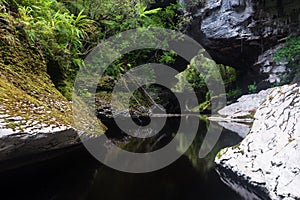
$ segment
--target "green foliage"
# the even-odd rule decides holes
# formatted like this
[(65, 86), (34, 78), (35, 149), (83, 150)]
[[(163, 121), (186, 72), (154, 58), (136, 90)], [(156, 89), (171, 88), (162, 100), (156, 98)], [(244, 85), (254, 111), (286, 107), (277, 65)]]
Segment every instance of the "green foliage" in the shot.
[[(53, 72), (56, 86), (62, 93), (70, 99), (73, 83), (78, 69), (83, 66), (83, 59), (98, 43), (107, 38), (120, 32), (135, 28), (148, 27), (158, 27), (174, 29), (180, 29), (182, 18), (178, 14), (179, 5), (171, 5), (165, 8), (147, 9), (148, 0), (86, 0), (14, 0), (7, 0), (12, 7), (17, 8), (19, 18), (16, 20), (22, 24), (28, 39), (31, 41), (32, 45), (42, 50), (47, 60), (49, 70)], [(173, 63), (175, 55), (171, 52), (159, 53), (155, 51), (141, 50), (141, 51), (130, 53), (112, 64), (110, 68), (106, 71), (106, 75), (112, 76), (116, 78), (129, 69), (138, 64), (153, 60), (163, 63)], [(124, 48), (132, 44), (122, 44)]]
[(235, 88), (237, 89), (232, 89), (228, 90), (227, 94), (226, 95), (228, 100), (237, 99), (240, 95), (241, 97), (242, 93), (241, 89)]
[(156, 8), (151, 10), (147, 9), (147, 5), (149, 2), (145, 0), (113, 0), (115, 1), (107, 0), (94, 0), (80, 1), (70, 0), (68, 1), (63, 1), (67, 6), (71, 10), (75, 13), (79, 13), (83, 8), (85, 15), (97, 22), (97, 34), (94, 39), (98, 42), (103, 38), (109, 37), (123, 31), (140, 27), (161, 27), (165, 28), (178, 29), (180, 28), (178, 24), (182, 17), (176, 13), (179, 8), (179, 5), (171, 5), (165, 8)]
[[(201, 102), (199, 106), (192, 108), (192, 111), (197, 111), (206, 112), (210, 110), (210, 102), (212, 98), (219, 98), (214, 94), (210, 93), (208, 90), (208, 86), (213, 85), (218, 82), (224, 83), (225, 89), (230, 92), (226, 95), (230, 99), (240, 96), (241, 91), (236, 88), (236, 79), (237, 75), (235, 69), (229, 66), (225, 66), (220, 64), (217, 64), (212, 60), (208, 58), (201, 54), (193, 59), (191, 63), (186, 70), (176, 76), (178, 80), (178, 82), (174, 88), (178, 92), (182, 92), (190, 90), (191, 88), (196, 92), (198, 97)], [(189, 86), (187, 84), (188, 82)]]
[[(86, 45), (88, 49), (103, 39), (107, 38), (116, 34), (130, 29), (156, 27), (174, 29), (180, 29), (180, 23), (184, 19), (177, 14), (180, 5), (170, 5), (164, 8), (147, 9), (147, 1), (133, 0), (117, 0), (113, 1), (109, 0), (96, 0), (94, 1), (68, 1), (67, 4), (70, 10), (74, 10), (78, 13), (80, 9), (85, 8), (84, 14), (88, 16), (92, 19), (97, 22), (95, 33), (91, 37), (90, 41), (88, 41)], [(122, 74), (133, 67), (143, 63), (154, 62), (170, 64), (175, 61), (175, 52), (165, 52), (161, 53), (155, 50), (143, 49), (145, 50), (134, 51), (122, 56), (119, 60), (115, 61), (106, 71), (105, 75), (112, 76), (117, 78)], [(125, 43), (120, 45), (121, 48), (125, 48), (132, 45), (132, 44)], [(141, 41), (136, 41), (140, 43)]]
[(72, 65), (79, 66), (82, 64), (81, 54), (82, 48), (82, 41), (87, 38), (88, 32), (92, 32), (93, 28), (93, 21), (87, 18), (82, 11), (76, 16), (68, 11), (64, 6), (64, 5), (54, 0), (52, 1), (43, 0), (39, 1), (33, 1), (29, 0), (27, 1), (21, 1), (18, 3), (19, 9), (18, 9), (20, 18), (19, 19), (25, 26), (24, 28), (30, 40), (37, 46), (41, 46), (45, 53), (48, 59), (57, 61), (61, 69), (70, 69)]
[(300, 79), (300, 67), (299, 69), (300, 61), (300, 38), (298, 37), (292, 37), (287, 40), (286, 44), (275, 53), (274, 58), (277, 62), (288, 62), (287, 68), (288, 67), (289, 68), (289, 72), (281, 77), (282, 80), (281, 83), (287, 83), (291, 82), (294, 78), (299, 79)]
[(300, 38), (289, 38), (287, 41), (287, 42), (284, 47), (281, 48), (275, 53), (274, 58), (275, 60), (280, 61), (292, 62), (299, 61), (300, 55)]
[[(0, 0), (0, 4), (2, 4), (3, 5), (3, 4), (7, 4), (6, 0)], [(0, 11), (2, 6), (0, 5)]]
[(254, 93), (258, 90), (257, 89), (256, 83), (255, 83), (248, 85), (249, 94), (250, 93)]
[(170, 64), (174, 63), (176, 59), (175, 60), (176, 53), (173, 51), (169, 51), (171, 52), (163, 52), (163, 53), (159, 59), (159, 62), (162, 63)]
[[(187, 80), (194, 89), (199, 90), (206, 90), (207, 84), (209, 84), (217, 81), (221, 81), (224, 83), (225, 87), (229, 87), (236, 82), (236, 73), (235, 69), (229, 66), (225, 66), (220, 64), (218, 65), (212, 60), (203, 56), (201, 56), (201, 58), (194, 59), (194, 62), (190, 65), (189, 65), (187, 69), (179, 75), (177, 77), (181, 83), (178, 84), (182, 84), (182, 80)], [(220, 70), (216, 71), (215, 70), (216, 68)], [(201, 66), (201, 68), (198, 67)]]
[(235, 69), (233, 67), (221, 65), (218, 65), (220, 72), (224, 82), (225, 86), (228, 86), (235, 82), (237, 78), (237, 74)]
[(53, 80), (56, 86), (64, 96), (66, 96), (70, 101), (74, 78), (79, 67), (83, 65), (83, 58), (85, 54), (84, 44), (94, 30), (95, 29), (94, 22), (85, 15), (83, 14), (83, 10), (75, 15), (68, 10), (63, 3), (61, 3), (55, 0), (15, 0), (17, 1), (10, 0), (10, 4), (17, 8), (18, 14), (16, 21), (22, 24), (22, 29), (25, 31), (26, 35), (32, 46), (42, 50), (47, 62), (48, 70), (54, 72)]

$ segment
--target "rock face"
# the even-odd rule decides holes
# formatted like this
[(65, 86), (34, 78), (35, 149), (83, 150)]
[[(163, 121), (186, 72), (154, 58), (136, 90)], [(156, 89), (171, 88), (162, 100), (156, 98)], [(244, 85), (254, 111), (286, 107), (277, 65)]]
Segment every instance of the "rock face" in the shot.
[[(300, 88), (295, 85), (286, 85), (284, 86), (275, 88), (269, 95), (259, 108), (255, 114), (255, 119), (251, 131), (239, 145), (221, 150), (215, 160), (218, 166), (219, 171), (225, 183), (234, 188), (238, 184), (243, 187), (238, 191), (242, 191), (246, 199), (300, 199), (300, 104)], [(227, 175), (232, 173), (232, 176)]]
[[(279, 0), (275, 1), (271, 0), (212, 0), (198, 1), (198, 4), (192, 3), (196, 1), (187, 0), (183, 1), (187, 4), (187, 12), (192, 16), (192, 20), (187, 28), (187, 32), (194, 38), (199, 41), (210, 54), (214, 60), (220, 63), (229, 65), (246, 72), (244, 75), (257, 82), (270, 78), (270, 82), (275, 79), (267, 76), (275, 72), (266, 67), (265, 63), (257, 62), (259, 55), (264, 55), (272, 53), (270, 52), (265, 52), (284, 41), (284, 38), (290, 35), (299, 35), (300, 25), (299, 21), (300, 17), (300, 5), (298, 0), (286, 0), (288, 1)], [(273, 62), (271, 58), (269, 56), (270, 62)], [(275, 69), (282, 71), (282, 68)]]
[[(72, 146), (79, 143), (78, 134), (81, 127), (74, 126), (74, 121), (72, 109), (72, 104), (66, 100), (58, 90), (57, 90), (47, 74), (47, 68), (45, 59), (39, 47), (33, 47), (27, 39), (20, 25), (16, 21), (12, 15), (8, 12), (0, 16), (0, 44), (1, 48), (0, 65), (0, 160), (0, 171), (2, 165), (13, 159), (21, 159), (26, 156), (36, 154), (52, 151)], [(86, 122), (81, 122), (84, 128), (93, 121), (87, 117)], [(105, 131), (103, 124), (97, 119), (99, 126), (103, 128), (101, 134)], [(86, 115), (83, 105), (81, 114)]]
[(265, 76), (265, 81), (260, 83), (257, 88), (263, 88), (269, 85), (268, 83), (272, 84), (281, 82), (281, 76), (285, 74), (288, 70), (286, 66), (289, 63), (285, 62), (278, 62), (273, 59), (273, 57), (277, 50), (283, 46), (284, 45), (280, 44), (266, 51), (258, 57), (258, 61), (254, 64), (253, 69), (257, 68), (262, 76), (266, 75)]
[(226, 129), (238, 134), (241, 138), (245, 138), (246, 136), (250, 131), (250, 125), (248, 124), (233, 122), (227, 122), (221, 121), (217, 123), (219, 124), (219, 125)]
[[(36, 162), (42, 160), (46, 160), (47, 156), (44, 155), (41, 159), (37, 155), (48, 152), (49, 158), (52, 152), (76, 145), (80, 143), (80, 140), (77, 131), (71, 128), (59, 130), (54, 130), (50, 132), (39, 132), (38, 134), (28, 133), (19, 133), (11, 134), (1, 137), (0, 152), (0, 171), (8, 169), (14, 168), (30, 163)], [(23, 159), (27, 156), (31, 156), (31, 159)]]
[(238, 101), (225, 107), (218, 111), (219, 116), (213, 116), (209, 117), (209, 120), (213, 121), (217, 121), (219, 125), (227, 129), (237, 133), (240, 137), (244, 138), (250, 131), (250, 124), (248, 123), (252, 123), (254, 114), (259, 107), (265, 99), (270, 93), (273, 89), (274, 88), (268, 88), (270, 89), (260, 91), (260, 92), (256, 94), (252, 94), (244, 95), (238, 99), (236, 100)]
[(252, 118), (254, 114), (261, 104), (273, 89), (274, 88), (268, 88), (270, 89), (260, 91), (260, 92), (256, 94), (252, 94), (244, 95), (238, 99), (236, 103), (231, 104), (218, 111), (219, 114), (233, 121), (236, 119), (241, 119)]

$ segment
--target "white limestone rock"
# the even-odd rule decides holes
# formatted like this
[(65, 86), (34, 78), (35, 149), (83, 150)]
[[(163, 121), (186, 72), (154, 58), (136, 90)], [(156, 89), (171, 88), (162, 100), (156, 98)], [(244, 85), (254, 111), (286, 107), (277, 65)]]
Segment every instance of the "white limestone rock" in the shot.
[(237, 100), (237, 102), (227, 106), (217, 112), (226, 119), (232, 119), (230, 120), (235, 121), (235, 119), (243, 119), (251, 117), (269, 94), (273, 89), (274, 88), (270, 88), (270, 89), (260, 91), (260, 92), (256, 94), (252, 94), (244, 95)]
[[(267, 197), (261, 199), (300, 199), (300, 132), (299, 134), (300, 126), (300, 88), (295, 85), (287, 85), (273, 89), (263, 103), (259, 107), (254, 117), (255, 119), (251, 131), (239, 145), (221, 150), (215, 160), (220, 170), (224, 169), (232, 172), (241, 180), (245, 181), (248, 186), (244, 185), (244, 187), (249, 187), (258, 188), (265, 193)], [(229, 183), (233, 181), (223, 181), (230, 186), (234, 185)]]
[(246, 136), (250, 131), (250, 125), (248, 124), (239, 123), (235, 122), (218, 122), (219, 125), (226, 129), (238, 134), (241, 138), (245, 138)]

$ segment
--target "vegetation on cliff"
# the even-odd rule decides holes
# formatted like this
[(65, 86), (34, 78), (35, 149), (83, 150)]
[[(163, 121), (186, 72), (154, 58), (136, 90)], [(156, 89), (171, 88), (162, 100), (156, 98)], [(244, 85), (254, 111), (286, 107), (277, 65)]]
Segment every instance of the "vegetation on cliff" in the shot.
[[(31, 132), (37, 132), (44, 128), (50, 129), (65, 127), (71, 127), (73, 123), (71, 104), (55, 87), (50, 78), (47, 72), (47, 58), (41, 45), (34, 44), (31, 39), (27, 37), (26, 29), (24, 29), (24, 23), (18, 20), (18, 15), (6, 6), (1, 6), (0, 23), (1, 28), (0, 35), (0, 49), (1, 53), (0, 62), (0, 99), (1, 103), (0, 108), (0, 120), (5, 126), (18, 132), (30, 131)], [(103, 128), (102, 133), (105, 127), (99, 123)]]
[[(46, 124), (68, 125), (72, 123), (70, 104), (67, 100), (71, 100), (74, 80), (78, 69), (85, 66), (83, 61), (86, 55), (101, 41), (120, 32), (135, 28), (148, 27), (157, 27), (181, 30), (185, 22), (189, 20), (186, 16), (180, 15), (180, 4), (170, 4), (159, 8), (147, 0), (140, 1), (120, 0), (113, 1), (105, 0), (88, 1), (40, 0), (6, 0), (0, 1), (1, 49), (1, 93), (0, 100), (6, 102), (0, 107), (2, 115), (8, 114), (6, 118), (9, 127), (22, 130), (27, 127), (42, 121)], [(169, 52), (145, 49), (128, 53), (113, 63), (104, 74), (114, 81), (108, 84), (112, 87), (115, 80), (122, 74), (133, 67), (142, 64), (152, 62), (167, 64), (174, 64), (178, 58), (174, 52)], [(207, 102), (209, 95), (204, 83), (204, 77), (189, 67), (183, 74), (198, 92), (200, 90), (202, 100)], [(220, 66), (220, 70), (229, 89), (235, 80), (236, 75), (234, 70), (230, 67)], [(19, 116), (23, 119), (17, 124), (10, 118)], [(158, 89), (154, 87), (146, 88), (150, 92)], [(149, 102), (149, 100), (138, 97), (143, 102)], [(208, 72), (208, 76), (213, 76), (213, 73)], [(137, 92), (137, 96), (144, 96)], [(209, 61), (206, 67), (209, 68)], [(90, 95), (87, 90), (86, 95)]]
[(290, 82), (294, 80), (295, 82), (299, 82), (300, 78), (300, 67), (299, 69), (300, 61), (300, 38), (298, 37), (290, 37), (282, 48), (279, 49), (275, 54), (274, 59), (279, 62), (288, 62), (287, 67), (288, 67), (290, 71), (286, 74), (283, 80), (283, 82), (289, 83)]
[[(72, 86), (78, 69), (84, 65), (83, 60), (87, 54), (100, 42), (105, 39), (120, 32), (134, 28), (156, 26), (154, 27), (174, 28), (179, 27), (177, 18), (179, 18), (176, 12), (178, 5), (171, 5), (165, 8), (156, 8), (151, 10), (147, 9), (146, 1), (128, 1), (111, 1), (107, 0), (103, 1), (61, 1), (55, 0), (51, 1), (43, 0), (19, 0), (13, 1), (9, 0), (3, 4), (3, 9), (8, 9), (14, 12), (15, 17), (15, 21), (19, 22), (25, 32), (24, 37), (26, 37), (31, 45), (39, 47), (45, 57), (48, 73), (58, 89), (67, 99), (71, 100)], [(116, 76), (124, 71), (124, 61), (131, 63), (138, 61), (145, 54), (144, 50), (139, 52), (131, 53), (114, 65), (109, 75)], [(127, 68), (131, 65), (126, 65)]]
[[(0, 34), (1, 38), (0, 44), (1, 48), (0, 66), (1, 73), (0, 84), (1, 116), (5, 116), (9, 126), (15, 129), (21, 128), (21, 130), (30, 126), (43, 124), (60, 125), (70, 125), (71, 123), (69, 103), (67, 101), (55, 88), (48, 75), (46, 69), (46, 63), (45, 58), (41, 50), (31, 45), (29, 41), (26, 39), (26, 35), (20, 24), (16, 21), (14, 17), (7, 13), (1, 13), (0, 16), (2, 30)], [(21, 117), (22, 119), (17, 125), (13, 117)]]

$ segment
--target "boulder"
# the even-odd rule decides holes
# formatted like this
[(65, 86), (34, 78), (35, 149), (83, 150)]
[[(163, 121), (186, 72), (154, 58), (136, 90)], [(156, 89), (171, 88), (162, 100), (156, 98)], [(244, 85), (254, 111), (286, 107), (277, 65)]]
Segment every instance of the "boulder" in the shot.
[(229, 105), (218, 111), (218, 114), (227, 119), (226, 121), (230, 120), (229, 119), (233, 121), (239, 119), (247, 119), (251, 120), (253, 118), (254, 114), (261, 104), (273, 89), (274, 88), (270, 88), (266, 90), (261, 90), (259, 93), (255, 94), (250, 94), (241, 96), (235, 103)]
[(300, 141), (300, 88), (295, 85), (287, 85), (273, 89), (263, 103), (259, 107), (254, 116), (255, 120), (250, 132), (242, 142), (236, 146), (223, 149), (218, 154), (215, 160), (216, 164), (224, 182), (234, 189), (236, 185), (240, 185), (239, 191), (248, 191), (247, 193), (243, 192), (244, 195), (248, 194), (248, 199), (300, 199)]

